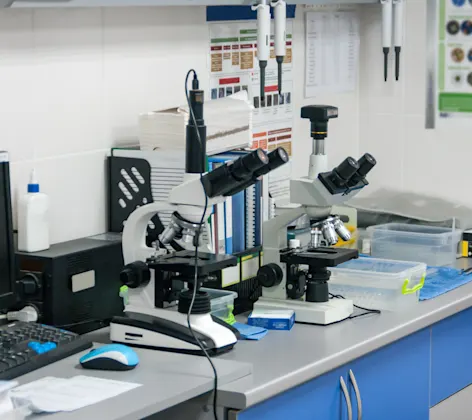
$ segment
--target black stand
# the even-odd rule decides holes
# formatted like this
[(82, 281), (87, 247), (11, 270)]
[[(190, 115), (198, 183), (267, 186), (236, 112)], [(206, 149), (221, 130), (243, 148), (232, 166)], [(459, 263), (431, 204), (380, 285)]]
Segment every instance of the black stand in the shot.
[[(351, 249), (322, 247), (313, 250), (287, 249), (281, 251), (280, 261), (287, 264), (287, 293), (290, 298), (295, 299), (299, 299), (305, 294), (306, 301), (311, 302), (327, 302), (329, 298), (328, 282), (331, 274), (327, 268), (336, 266), (352, 259), (358, 258), (358, 251)], [(305, 276), (297, 267), (299, 265), (309, 265), (309, 270)]]

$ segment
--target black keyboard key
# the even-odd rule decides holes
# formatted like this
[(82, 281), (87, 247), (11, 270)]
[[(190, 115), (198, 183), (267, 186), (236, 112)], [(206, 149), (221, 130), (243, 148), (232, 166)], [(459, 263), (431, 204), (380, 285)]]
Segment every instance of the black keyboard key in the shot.
[(10, 357), (6, 357), (8, 358), (3, 359), (4, 362), (8, 364), (9, 368), (13, 368), (14, 367), (18, 364), (16, 359)]
[(24, 363), (28, 360), (28, 356), (24, 353), (18, 352), (20, 353), (16, 353), (15, 356), (20, 363)]
[[(32, 324), (17, 322), (9, 325), (0, 327), (0, 380), (5, 380), (12, 379), (57, 361), (91, 347), (92, 343), (88, 340), (73, 333), (68, 332), (52, 327), (45, 326), (40, 324)], [(29, 343), (37, 343), (33, 346), (39, 350), (39, 352), (29, 347)], [(52, 342), (57, 346), (51, 345)]]

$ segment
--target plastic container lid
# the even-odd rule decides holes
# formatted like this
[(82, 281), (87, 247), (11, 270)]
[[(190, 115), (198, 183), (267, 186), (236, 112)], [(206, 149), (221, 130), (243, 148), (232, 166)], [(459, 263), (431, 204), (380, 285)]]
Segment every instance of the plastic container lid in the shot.
[(210, 295), (212, 311), (219, 308), (223, 305), (231, 304), (232, 305), (234, 301), (238, 296), (237, 292), (216, 289), (206, 288), (199, 289), (203, 292), (207, 292)]
[[(419, 262), (398, 261), (373, 258), (359, 258), (342, 264), (335, 268), (331, 268), (334, 277), (331, 278), (332, 284), (341, 281), (346, 281), (352, 285), (364, 286), (373, 285), (384, 288), (397, 288), (399, 284), (404, 295), (415, 293), (423, 287), (425, 279), (427, 266), (423, 263)], [(341, 275), (344, 280), (340, 280)]]
[(371, 258), (358, 258), (344, 263), (331, 270), (352, 270), (372, 273), (391, 274), (396, 276), (410, 269), (423, 268), (426, 270), (426, 264), (419, 262), (411, 262), (390, 260)]

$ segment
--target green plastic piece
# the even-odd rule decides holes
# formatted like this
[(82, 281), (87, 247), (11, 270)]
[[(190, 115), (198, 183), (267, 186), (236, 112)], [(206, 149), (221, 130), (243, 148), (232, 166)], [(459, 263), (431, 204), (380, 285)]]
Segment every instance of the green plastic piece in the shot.
[(229, 312), (228, 316), (223, 320), (227, 323), (231, 325), (232, 325), (237, 322), (236, 321), (235, 317), (233, 313), (234, 307), (233, 305), (228, 305), (228, 312)]
[(423, 275), (421, 279), (419, 284), (418, 284), (412, 288), (410, 288), (408, 287), (409, 281), (407, 278), (405, 281), (402, 287), (402, 294), (404, 295), (413, 294), (423, 288), (425, 281), (425, 279), (426, 275)]
[(119, 296), (123, 299), (124, 305), (128, 305), (129, 301), (128, 288), (128, 286), (124, 285), (121, 288), (120, 286)]

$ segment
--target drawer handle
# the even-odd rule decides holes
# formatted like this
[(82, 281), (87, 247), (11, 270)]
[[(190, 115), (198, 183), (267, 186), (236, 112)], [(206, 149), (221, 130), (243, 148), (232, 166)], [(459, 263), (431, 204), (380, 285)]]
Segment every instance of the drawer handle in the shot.
[(354, 374), (352, 370), (350, 370), (349, 373), (349, 377), (355, 391), (357, 401), (358, 413), (358, 420), (362, 420), (362, 405), (361, 396), (357, 382)]
[(346, 405), (348, 410), (348, 420), (352, 420), (352, 406), (348, 390), (343, 377), (340, 377), (340, 384), (346, 401)]
[(402, 294), (404, 295), (413, 294), (423, 288), (425, 281), (425, 279), (426, 275), (423, 275), (421, 279), (419, 284), (418, 284), (412, 288), (408, 288), (409, 281), (407, 278), (403, 284), (402, 289)]

